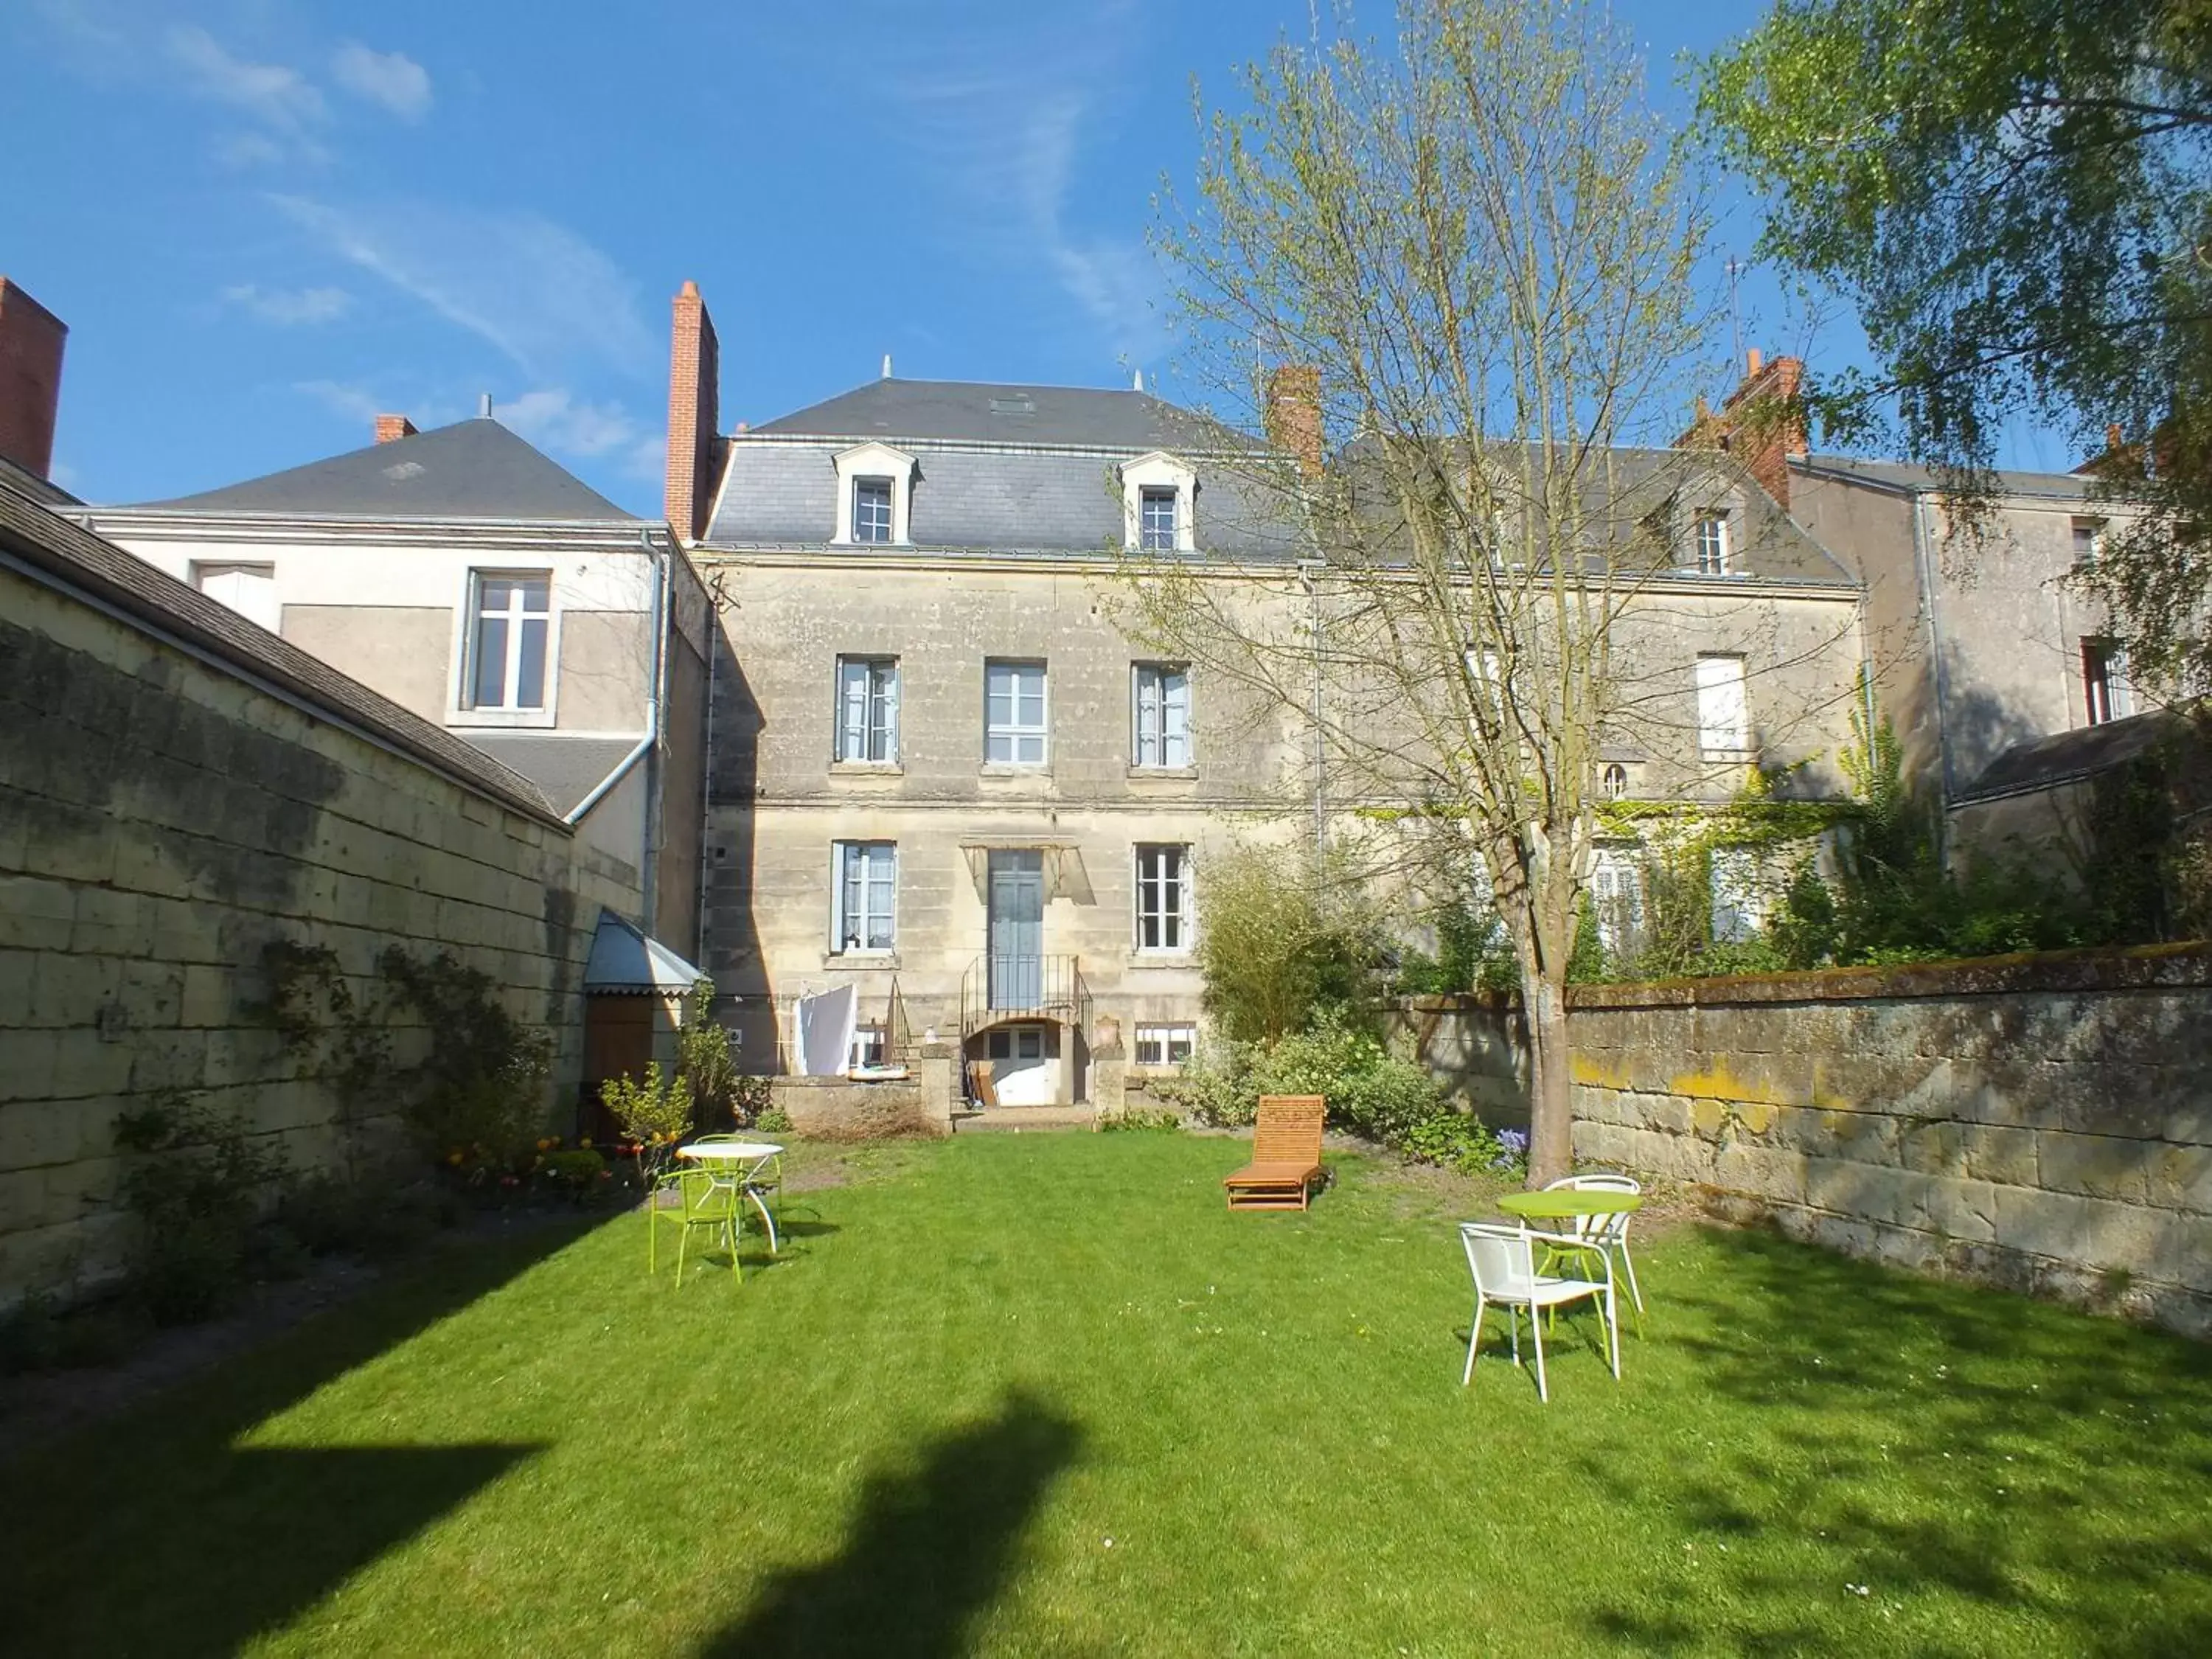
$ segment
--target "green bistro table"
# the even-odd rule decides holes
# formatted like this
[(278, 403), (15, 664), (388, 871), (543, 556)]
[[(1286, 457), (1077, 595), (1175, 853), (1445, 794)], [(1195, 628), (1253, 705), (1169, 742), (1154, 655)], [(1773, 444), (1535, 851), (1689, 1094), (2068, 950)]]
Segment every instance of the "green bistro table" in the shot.
[(1641, 1209), (1644, 1195), (1618, 1191), (1564, 1189), (1526, 1191), (1502, 1194), (1497, 1200), (1499, 1208), (1516, 1217), (1526, 1219), (1556, 1219), (1632, 1213)]
[[(1521, 1220), (1579, 1220), (1590, 1218), (1633, 1214), (1642, 1207), (1643, 1194), (1614, 1190), (1559, 1188), (1504, 1194), (1497, 1200), (1499, 1208)], [(1584, 1249), (1608, 1255), (1606, 1245), (1594, 1238), (1585, 1241), (1563, 1241), (1548, 1244), (1540, 1272), (1549, 1270), (1565, 1249)], [(1632, 1303), (1638, 1330), (1641, 1334), (1643, 1314), (1639, 1298)]]

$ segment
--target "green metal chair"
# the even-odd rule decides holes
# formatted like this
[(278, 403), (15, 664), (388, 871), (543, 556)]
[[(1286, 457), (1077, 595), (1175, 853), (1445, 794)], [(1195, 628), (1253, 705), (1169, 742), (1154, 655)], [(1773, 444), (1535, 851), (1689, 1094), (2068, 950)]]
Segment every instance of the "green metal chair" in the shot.
[(648, 1208), (650, 1272), (657, 1273), (657, 1245), (662, 1219), (677, 1223), (680, 1229), (677, 1274), (679, 1288), (683, 1282), (690, 1236), (696, 1229), (719, 1234), (730, 1252), (732, 1275), (742, 1280), (740, 1246), (744, 1194), (741, 1187), (705, 1168), (685, 1168), (677, 1171), (672, 1184), (681, 1201), (678, 1208), (660, 1204), (657, 1192)]

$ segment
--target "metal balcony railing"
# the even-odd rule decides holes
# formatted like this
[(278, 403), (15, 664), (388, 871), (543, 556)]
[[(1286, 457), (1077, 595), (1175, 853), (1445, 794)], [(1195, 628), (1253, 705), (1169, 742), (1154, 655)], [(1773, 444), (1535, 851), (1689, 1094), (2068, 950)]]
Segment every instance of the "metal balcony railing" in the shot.
[(1076, 956), (1000, 956), (987, 953), (975, 958), (963, 975), (961, 999), (961, 1033), (963, 1039), (985, 1026), (1024, 1017), (1054, 1019), (1086, 1031), (1091, 1023), (1091, 998)]

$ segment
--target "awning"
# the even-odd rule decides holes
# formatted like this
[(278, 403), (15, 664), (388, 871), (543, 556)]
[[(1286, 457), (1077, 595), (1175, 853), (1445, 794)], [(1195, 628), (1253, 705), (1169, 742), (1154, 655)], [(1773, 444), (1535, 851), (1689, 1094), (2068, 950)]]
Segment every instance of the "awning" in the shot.
[(1036, 851), (1041, 855), (1044, 898), (1048, 902), (1058, 897), (1086, 905), (1097, 902), (1078, 842), (1073, 838), (1030, 834), (970, 836), (960, 842), (978, 896), (988, 904), (988, 863), (992, 851)]
[(602, 910), (585, 971), (583, 989), (587, 994), (685, 994), (705, 975), (672, 950), (649, 937), (611, 911)]

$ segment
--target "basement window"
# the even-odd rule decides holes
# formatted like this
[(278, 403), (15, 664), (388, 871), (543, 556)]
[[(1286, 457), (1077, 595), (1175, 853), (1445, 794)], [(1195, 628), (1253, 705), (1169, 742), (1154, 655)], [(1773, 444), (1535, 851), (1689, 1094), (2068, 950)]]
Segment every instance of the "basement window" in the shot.
[(1195, 1046), (1196, 1026), (1182, 1023), (1178, 1024), (1140, 1024), (1136, 1027), (1133, 1048), (1134, 1063), (1139, 1066), (1156, 1067), (1181, 1066), (1190, 1060)]

